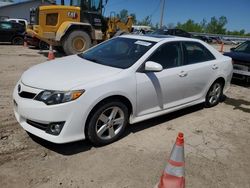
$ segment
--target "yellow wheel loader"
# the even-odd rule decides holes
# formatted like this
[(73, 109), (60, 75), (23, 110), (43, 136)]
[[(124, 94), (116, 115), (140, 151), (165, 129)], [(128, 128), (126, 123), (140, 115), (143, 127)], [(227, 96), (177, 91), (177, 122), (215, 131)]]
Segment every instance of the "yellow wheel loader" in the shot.
[(64, 0), (62, 0), (60, 5), (55, 5), (39, 6), (38, 8), (31, 10), (30, 17), (31, 22), (31, 26), (27, 30), (28, 35), (36, 37), (45, 42), (56, 47), (62, 48), (67, 55), (79, 53), (84, 51), (89, 48), (93, 45), (117, 35), (124, 33), (129, 33), (132, 29), (132, 17), (128, 17), (126, 24), (114, 16), (110, 16), (110, 18), (104, 18), (102, 14), (103, 4), (103, 0), (70, 0), (70, 5), (68, 6), (64, 5)]

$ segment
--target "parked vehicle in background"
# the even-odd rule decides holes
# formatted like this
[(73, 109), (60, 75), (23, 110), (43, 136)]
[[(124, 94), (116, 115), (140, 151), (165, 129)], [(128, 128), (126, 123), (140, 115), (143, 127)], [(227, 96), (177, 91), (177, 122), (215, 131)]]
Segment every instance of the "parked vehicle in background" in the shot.
[(0, 21), (0, 42), (10, 42), (15, 45), (22, 45), (24, 41), (25, 27), (22, 25), (18, 23), (15, 23), (7, 21)]
[(232, 45), (236, 45), (239, 43), (230, 39), (221, 38), (221, 41), (225, 44)]
[(184, 37), (191, 38), (195, 37), (193, 35), (183, 30), (179, 29), (159, 29), (153, 32), (152, 33), (152, 34), (165, 35), (170, 35)]
[(221, 44), (222, 42), (221, 38), (220, 37), (216, 37), (213, 36), (209, 38), (212, 39), (212, 42), (215, 43)]
[(23, 19), (10, 18), (6, 18), (8, 19), (5, 19), (5, 21), (8, 21), (21, 24), (25, 26), (26, 29), (28, 27), (28, 23), (27, 20)]
[(232, 47), (231, 52), (227, 52), (223, 54), (230, 57), (233, 59), (233, 77), (236, 78), (248, 81), (249, 83), (250, 81), (250, 41), (246, 41), (235, 48), (233, 48)]
[(118, 139), (123, 133), (128, 122), (132, 124), (203, 102), (208, 108), (218, 104), (222, 95), (229, 87), (232, 74), (232, 67), (231, 58), (224, 56), (208, 44), (196, 39), (167, 36), (124, 35), (104, 42), (83, 53), (58, 59), (35, 66), (24, 72), (13, 92), (14, 112), (17, 120), (24, 129), (34, 135), (55, 143), (65, 143), (87, 138), (96, 145), (108, 144)]
[(201, 35), (195, 35), (194, 38), (196, 38), (208, 43), (212, 43), (212, 39), (210, 37)]
[(39, 39), (34, 36), (31, 36), (27, 34), (25, 34), (25, 38), (24, 39), (27, 43), (29, 46), (33, 46), (37, 48), (42, 50), (46, 50), (49, 49), (49, 44), (48, 44), (45, 42)]

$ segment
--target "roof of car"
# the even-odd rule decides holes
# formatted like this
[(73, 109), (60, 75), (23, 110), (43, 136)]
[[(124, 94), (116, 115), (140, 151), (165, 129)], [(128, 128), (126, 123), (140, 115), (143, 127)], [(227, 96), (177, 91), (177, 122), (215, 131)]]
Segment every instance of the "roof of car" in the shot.
[(183, 37), (168, 35), (160, 35), (156, 34), (140, 35), (129, 34), (127, 35), (123, 35), (119, 37), (128, 38), (142, 40), (150, 41), (155, 42), (159, 42), (165, 40), (173, 41), (173, 39), (185, 40), (190, 41), (201, 41), (197, 39)]
[(176, 38), (178, 37), (167, 35), (157, 35), (153, 34), (141, 35), (137, 35), (127, 34), (129, 35), (125, 35), (119, 36), (125, 38), (130, 38), (134, 39), (143, 40), (155, 42), (159, 42), (165, 39), (170, 38)]

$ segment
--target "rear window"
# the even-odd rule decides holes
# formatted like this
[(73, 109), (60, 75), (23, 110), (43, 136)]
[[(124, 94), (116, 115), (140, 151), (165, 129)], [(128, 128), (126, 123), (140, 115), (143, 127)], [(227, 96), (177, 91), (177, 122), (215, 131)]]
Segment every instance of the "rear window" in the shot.
[(189, 65), (187, 64), (191, 64), (203, 62), (213, 60), (215, 59), (214, 55), (204, 46), (202, 44), (195, 42), (184, 42), (184, 48), (185, 54), (186, 60), (185, 58), (184, 64)]

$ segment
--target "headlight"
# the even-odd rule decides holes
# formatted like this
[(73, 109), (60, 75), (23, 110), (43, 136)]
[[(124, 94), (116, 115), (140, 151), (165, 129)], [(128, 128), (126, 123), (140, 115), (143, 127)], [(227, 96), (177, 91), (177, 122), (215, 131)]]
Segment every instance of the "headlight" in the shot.
[(41, 92), (33, 99), (44, 102), (45, 104), (50, 105), (58, 104), (68, 102), (74, 100), (78, 98), (83, 94), (85, 90), (67, 91), (54, 91), (46, 90)]

